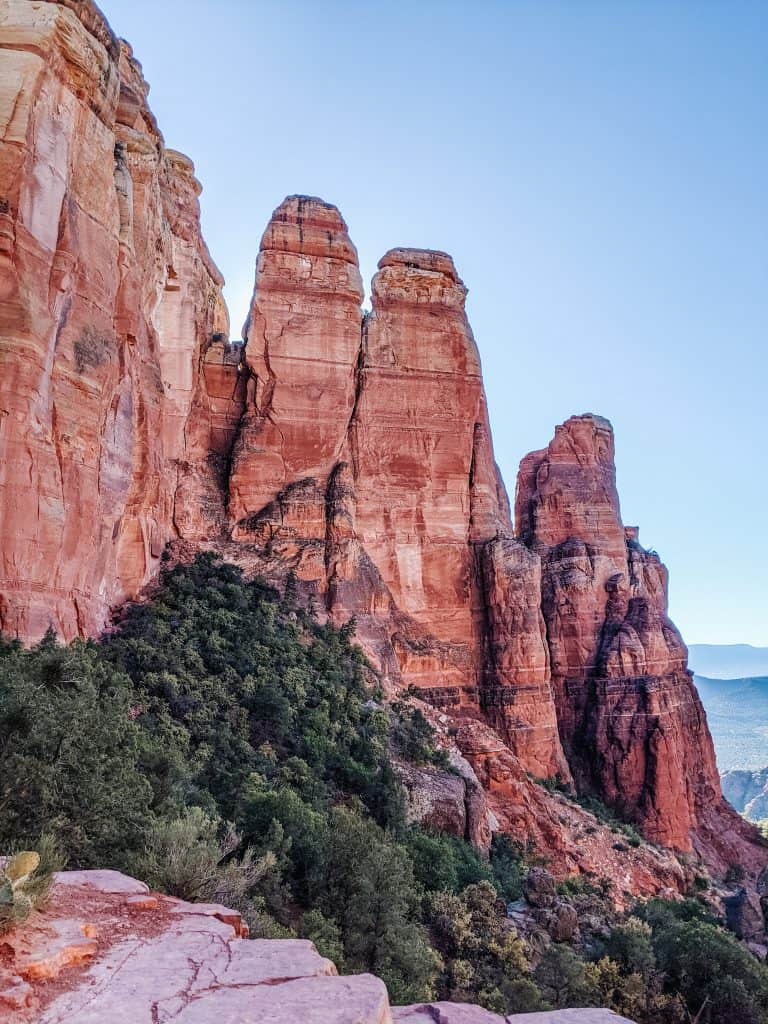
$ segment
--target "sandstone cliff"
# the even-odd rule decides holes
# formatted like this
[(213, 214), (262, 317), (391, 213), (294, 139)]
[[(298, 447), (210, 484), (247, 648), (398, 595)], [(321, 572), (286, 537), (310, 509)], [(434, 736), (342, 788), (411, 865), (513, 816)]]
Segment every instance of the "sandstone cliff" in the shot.
[(94, 5), (5, 1), (0, 8), (1, 87), (0, 132), (0, 354), (3, 372), (0, 412), (0, 626), (5, 633), (35, 640), (51, 625), (64, 637), (96, 632), (104, 625), (111, 605), (135, 594), (155, 573), (164, 546), (209, 478), (216, 448), (211, 442), (209, 399), (200, 394), (200, 367), (204, 345), (215, 332), (227, 332), (227, 315), (221, 297), (221, 280), (199, 232), (198, 186), (190, 160), (166, 148), (146, 103), (147, 86), (128, 45), (116, 39)]
[(542, 605), (551, 657), (552, 679), (561, 738), (579, 788), (599, 795), (626, 819), (638, 822), (651, 840), (685, 853), (696, 849), (717, 873), (728, 863), (740, 862), (758, 872), (766, 864), (766, 853), (744, 821), (723, 801), (711, 737), (687, 661), (687, 648), (667, 614), (667, 570), (655, 552), (647, 551), (638, 543), (639, 529), (622, 525), (615, 482), (613, 431), (602, 417), (587, 415), (574, 417), (558, 427), (547, 449), (527, 455), (520, 466), (515, 503), (516, 527), (521, 540), (542, 558)]
[(4, 0), (0, 13), (2, 143), (0, 152), (0, 630), (32, 642), (51, 625), (65, 638), (99, 632), (113, 608), (151, 581), (169, 542), (179, 558), (203, 544), (299, 593), (320, 617), (357, 621), (357, 635), (389, 693), (411, 686), (436, 713), (442, 740), (457, 750), (486, 793), (483, 810), (471, 778), (472, 812), (457, 816), (469, 839), (486, 842), (491, 819), (554, 859), (559, 871), (603, 870), (635, 892), (685, 887), (686, 869), (649, 851), (628, 857), (582, 816), (532, 781), (550, 779), (598, 796), (667, 848), (699, 854), (717, 874), (739, 862), (754, 882), (768, 859), (757, 835), (722, 802), (710, 736), (686, 664), (686, 648), (666, 613), (666, 568), (621, 521), (616, 493), (612, 429), (600, 416), (577, 416), (560, 426), (549, 446), (522, 461), (514, 527), (494, 458), (478, 353), (464, 309), (466, 290), (449, 255), (399, 247), (383, 256), (372, 286), (372, 311), (364, 317), (357, 255), (338, 209), (316, 198), (290, 196), (276, 210), (261, 241), (245, 347), (229, 343), (220, 280), (199, 233), (198, 186), (188, 159), (166, 148), (149, 109), (140, 67), (91, 3)]

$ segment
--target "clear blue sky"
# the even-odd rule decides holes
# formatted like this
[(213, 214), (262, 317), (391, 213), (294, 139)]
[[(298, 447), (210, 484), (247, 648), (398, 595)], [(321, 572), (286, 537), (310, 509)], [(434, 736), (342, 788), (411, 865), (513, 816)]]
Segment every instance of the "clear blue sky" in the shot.
[(191, 155), (205, 189), (202, 199), (204, 234), (225, 277), (234, 333), (238, 335), (250, 296), (257, 245), (270, 212), (287, 193), (313, 193), (337, 204), (348, 222), (368, 282), (383, 251), (400, 244), (449, 250), (470, 290), (468, 309), (483, 360), (498, 460), (511, 493), (520, 457), (547, 443), (557, 422), (586, 410), (609, 416), (616, 430), (619, 483), (625, 523), (640, 523), (642, 542), (659, 550), (671, 571), (671, 612), (689, 642), (768, 644), (768, 411), (768, 3), (742, 0), (356, 0), (102, 0), (114, 30), (131, 42), (152, 87), (150, 100), (168, 144)]

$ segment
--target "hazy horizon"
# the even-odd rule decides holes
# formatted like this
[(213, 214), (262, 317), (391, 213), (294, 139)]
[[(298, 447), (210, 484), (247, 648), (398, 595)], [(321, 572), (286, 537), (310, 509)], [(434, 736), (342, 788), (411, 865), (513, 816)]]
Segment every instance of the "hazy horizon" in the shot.
[(270, 214), (286, 194), (316, 194), (340, 207), (358, 250), (366, 288), (383, 252), (400, 244), (448, 250), (469, 289), (467, 308), (483, 361), (497, 459), (511, 495), (520, 458), (548, 443), (556, 425), (577, 412), (600, 412), (615, 424), (619, 491), (625, 523), (641, 525), (640, 541), (658, 550), (670, 571), (670, 611), (688, 643), (768, 643), (765, 589), (768, 555), (761, 541), (768, 495), (763, 448), (767, 427), (764, 394), (768, 308), (765, 98), (768, 93), (768, 10), (760, 3), (623, 4), (485, 0), (473, 5), (425, 0), (419, 5), (337, 2), (207, 0), (102, 0), (113, 30), (130, 41), (152, 87), (149, 100), (168, 145), (190, 155), (202, 184), (203, 234), (226, 279), (233, 337), (238, 337), (250, 297), (258, 242)]

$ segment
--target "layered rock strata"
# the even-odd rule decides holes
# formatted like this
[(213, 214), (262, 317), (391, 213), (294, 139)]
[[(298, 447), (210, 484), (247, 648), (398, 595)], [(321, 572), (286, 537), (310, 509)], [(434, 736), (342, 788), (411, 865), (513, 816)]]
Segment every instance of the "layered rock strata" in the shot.
[[(185, 528), (202, 492), (209, 492), (212, 429), (206, 423), (209, 402), (200, 396), (200, 364), (208, 339), (228, 328), (219, 275), (200, 236), (197, 182), (189, 159), (166, 148), (146, 102), (148, 88), (128, 45), (116, 39), (93, 3), (6, 2), (0, 8), (0, 140), (0, 628), (7, 634), (35, 640), (51, 625), (64, 637), (99, 632), (111, 605), (135, 594), (155, 573), (167, 539)], [(194, 534), (202, 514), (195, 511)]]
[[(399, 247), (383, 256), (372, 284), (372, 311), (364, 317), (357, 255), (339, 210), (322, 200), (292, 195), (277, 208), (262, 238), (245, 346), (229, 341), (219, 275), (200, 236), (197, 183), (189, 160), (166, 148), (150, 112), (141, 68), (90, 1), (5, 0), (0, 19), (0, 124), (0, 630), (31, 642), (52, 626), (64, 638), (98, 633), (114, 607), (152, 580), (170, 541), (186, 556), (204, 545), (296, 591), (320, 618), (357, 621), (357, 636), (390, 693), (411, 687), (446, 719), (445, 736), (460, 747), (502, 829), (535, 835), (543, 851), (557, 845), (558, 800), (530, 779), (555, 779), (597, 795), (663, 845), (702, 856), (716, 873), (738, 862), (756, 879), (767, 859), (755, 833), (722, 803), (707, 725), (686, 666), (686, 648), (666, 614), (666, 569), (619, 518), (611, 425), (597, 416), (578, 416), (559, 427), (550, 446), (524, 459), (517, 487), (515, 528), (494, 459), (478, 353), (464, 309), (466, 290), (449, 255)], [(419, 806), (486, 846), (491, 820), (474, 786), (441, 786)], [(564, 870), (588, 862), (577, 821), (558, 855)], [(654, 868), (644, 865), (627, 882), (643, 892)]]
[(541, 559), (541, 604), (546, 624), (557, 716), (564, 748), (580, 789), (598, 794), (627, 820), (638, 822), (649, 839), (677, 850), (703, 852), (715, 870), (736, 860), (757, 870), (766, 864), (766, 852), (722, 798), (712, 741), (687, 662), (687, 648), (667, 613), (667, 571), (657, 554), (640, 546), (638, 528), (622, 526), (615, 480), (613, 430), (602, 417), (583, 414), (559, 426), (548, 448), (528, 455), (521, 464), (514, 503), (518, 537)]

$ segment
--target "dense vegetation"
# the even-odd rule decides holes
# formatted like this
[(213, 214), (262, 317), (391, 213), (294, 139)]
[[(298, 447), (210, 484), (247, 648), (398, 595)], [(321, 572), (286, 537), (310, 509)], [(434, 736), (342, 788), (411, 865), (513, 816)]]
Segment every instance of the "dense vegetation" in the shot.
[(353, 623), (339, 631), (312, 621), (290, 600), (258, 582), (246, 582), (238, 570), (204, 554), (191, 565), (167, 570), (151, 602), (130, 607), (116, 630), (100, 641), (61, 646), (51, 634), (29, 652), (12, 642), (0, 645), (0, 849), (57, 844), (72, 866), (113, 866), (144, 876), (152, 885), (188, 899), (217, 899), (239, 908), (256, 936), (305, 935), (345, 971), (371, 970), (384, 978), (396, 1003), (439, 997), (472, 1000), (503, 1013), (571, 1005), (608, 1005), (642, 1022), (681, 1024), (702, 1009), (700, 1024), (768, 1024), (768, 972), (696, 902), (646, 904), (585, 951), (554, 943), (534, 956), (508, 926), (503, 901), (518, 899), (525, 866), (520, 852), (504, 838), (495, 842), (489, 862), (460, 840), (408, 826), (392, 756), (442, 767), (426, 720), (406, 701), (386, 707), (360, 652), (352, 643)]

